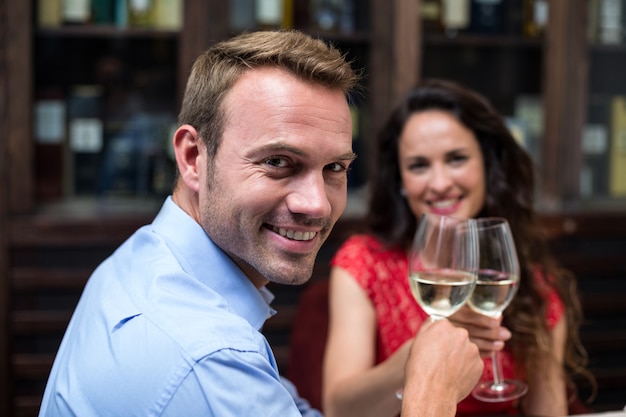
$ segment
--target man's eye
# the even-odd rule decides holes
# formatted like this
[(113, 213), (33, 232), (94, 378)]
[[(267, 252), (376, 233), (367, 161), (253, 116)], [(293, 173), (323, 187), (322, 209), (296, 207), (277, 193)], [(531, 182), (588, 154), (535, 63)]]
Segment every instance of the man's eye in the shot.
[(279, 167), (286, 167), (287, 165), (287, 161), (285, 158), (279, 157), (270, 157), (265, 160), (265, 163), (272, 166)]
[(334, 172), (342, 172), (347, 170), (347, 167), (344, 165), (340, 163), (331, 163), (326, 166), (326, 169), (331, 171)]

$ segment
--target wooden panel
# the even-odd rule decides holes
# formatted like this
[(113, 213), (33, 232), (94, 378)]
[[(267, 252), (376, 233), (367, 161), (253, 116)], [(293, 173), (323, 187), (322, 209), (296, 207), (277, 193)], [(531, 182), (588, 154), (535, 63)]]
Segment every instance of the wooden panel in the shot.
[(78, 269), (69, 267), (63, 268), (47, 268), (25, 267), (13, 268), (10, 276), (10, 280), (13, 291), (17, 292), (32, 291), (43, 291), (52, 289), (57, 290), (71, 290), (82, 289), (91, 273), (93, 269), (82, 268)]
[(227, 38), (229, 34), (229, 19), (224, 17), (228, 15), (228, 6), (229, 2), (220, 0), (185, 0), (183, 31), (180, 38), (179, 77), (179, 103), (182, 102), (182, 98), (189, 73), (195, 58), (213, 43), (220, 40)]
[(59, 311), (57, 310), (41, 310), (37, 311), (14, 311), (11, 318), (13, 332), (17, 335), (29, 334), (40, 335), (47, 333), (63, 334), (70, 320), (72, 314), (72, 310)]
[(8, 229), (9, 241), (12, 247), (60, 247), (90, 245), (118, 245), (138, 228), (152, 221), (152, 214), (139, 215), (117, 216), (98, 214), (94, 213), (94, 215), (81, 218), (50, 216), (26, 216), (16, 217), (11, 220)]
[(550, 11), (545, 50), (543, 86), (544, 94), (545, 128), (542, 143), (542, 162), (540, 170), (541, 202), (548, 210), (560, 210), (567, 203), (575, 200), (579, 194), (579, 175), (582, 162), (581, 145), (581, 134), (583, 130), (587, 87), (586, 34), (586, 22), (587, 2), (583, 0), (551, 0)]
[(6, 1), (6, 19), (4, 27), (7, 31), (6, 41), (7, 95), (11, 102), (7, 109), (8, 113), (8, 129), (2, 133), (7, 143), (8, 180), (10, 208), (11, 212), (23, 212), (32, 210), (34, 191), (33, 185), (32, 144), (32, 121), (31, 117), (32, 79), (31, 29), (32, 15), (31, 1)]
[[(3, 137), (0, 141), (0, 336), (0, 382), (0, 387), (9, 387), (9, 365), (8, 361), (9, 343), (8, 313), (9, 297), (8, 268), (7, 243), (6, 233), (7, 227), (8, 195), (7, 184), (7, 172), (8, 162), (6, 146), (7, 142)], [(8, 118), (9, 97), (7, 89), (8, 82), (5, 45), (7, 43), (5, 30), (0, 30), (0, 132), (8, 132), (9, 123)], [(5, 416), (10, 415), (10, 389), (0, 389), (0, 415)], [(7, 14), (6, 9), (6, 1), (0, 1), (0, 28), (6, 27)]]
[(416, 84), (418, 77), (420, 65), (420, 49), (418, 44), (422, 31), (422, 20), (419, 13), (420, 1), (412, 0), (402, 0), (394, 2), (393, 33), (394, 31), (393, 52), (395, 61), (391, 67), (393, 84), (392, 93), (392, 97), (393, 103), (397, 102), (406, 92), (408, 89)]
[(372, 99), (370, 104), (368, 117), (370, 118), (369, 129), (372, 132), (376, 132), (380, 129), (393, 100), (391, 88), (393, 75), (392, 68), (395, 66), (390, 64), (394, 62), (393, 50), (390, 47), (393, 41), (393, 35), (392, 8), (389, 3), (381, 4), (384, 2), (372, 1), (371, 8), (371, 22), (374, 34), (371, 41), (370, 61), (370, 65), (376, 76), (369, 79), (369, 89), (368, 94)]

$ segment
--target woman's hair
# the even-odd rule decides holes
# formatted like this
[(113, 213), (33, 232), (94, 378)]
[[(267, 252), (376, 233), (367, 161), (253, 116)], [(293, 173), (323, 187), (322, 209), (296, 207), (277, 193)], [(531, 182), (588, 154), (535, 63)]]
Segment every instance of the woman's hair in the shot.
[[(551, 354), (551, 342), (545, 320), (547, 301), (539, 286), (548, 285), (556, 290), (565, 306), (565, 316), (567, 320), (567, 341), (564, 361), (570, 387), (575, 389), (571, 376), (581, 373), (595, 383), (590, 373), (585, 369), (587, 357), (578, 335), (582, 319), (582, 310), (578, 297), (575, 279), (571, 273), (559, 267), (549, 252), (545, 237), (534, 210), (534, 166), (531, 157), (515, 140), (501, 116), (483, 96), (456, 83), (442, 80), (426, 80), (406, 94), (382, 128), (376, 144), (368, 214), (366, 221), (371, 232), (388, 246), (409, 247), (417, 226), (417, 220), (400, 191), (402, 187), (398, 156), (399, 140), (405, 125), (413, 114), (428, 110), (440, 110), (451, 114), (473, 133), (480, 146), (484, 162), (486, 195), (484, 204), (477, 217), (505, 217), (510, 224), (515, 241), (521, 268), (519, 291), (504, 315), (504, 324), (512, 330), (513, 336), (509, 343), (519, 363), (524, 363), (526, 373), (536, 374), (544, 368), (538, 361), (538, 353)], [(539, 269), (546, 281), (538, 284), (535, 274)]]
[(265, 66), (280, 68), (287, 71), (304, 81), (343, 91), (348, 97), (358, 85), (358, 76), (340, 52), (322, 41), (294, 30), (290, 31), (267, 31), (246, 33), (215, 44), (196, 59), (189, 76), (178, 119), (179, 124), (188, 124), (196, 128), (206, 144), (209, 161), (214, 158), (222, 136), (225, 120), (225, 112), (222, 105), (225, 97), (235, 83), (246, 71)]

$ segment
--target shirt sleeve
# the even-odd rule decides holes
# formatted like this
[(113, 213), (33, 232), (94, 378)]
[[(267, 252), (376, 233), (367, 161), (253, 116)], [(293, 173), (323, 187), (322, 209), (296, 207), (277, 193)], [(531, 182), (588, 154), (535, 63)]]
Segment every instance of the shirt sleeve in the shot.
[[(302, 404), (297, 404), (292, 395), (282, 382), (276, 371), (263, 355), (257, 352), (222, 349), (206, 357), (194, 365), (193, 369), (183, 380), (171, 397), (161, 416), (166, 417), (211, 417), (254, 417), (258, 416), (277, 417), (317, 417), (321, 415), (313, 413)], [(299, 411), (299, 406), (303, 406), (306, 414)]]
[(281, 377), (281, 381), (283, 385), (292, 396), (295, 402), (298, 409), (303, 417), (323, 417), (321, 412), (311, 407), (308, 401), (301, 397), (299, 395), (295, 386), (286, 377)]

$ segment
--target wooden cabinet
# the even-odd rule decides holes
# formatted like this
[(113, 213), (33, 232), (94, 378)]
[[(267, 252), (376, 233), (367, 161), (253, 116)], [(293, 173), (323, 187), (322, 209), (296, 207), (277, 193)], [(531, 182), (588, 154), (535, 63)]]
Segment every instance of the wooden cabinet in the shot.
[[(66, 192), (70, 176), (59, 172), (58, 156), (38, 131), (36, 121), (48, 109), (36, 106), (43, 99), (59, 97), (53, 87), (61, 85), (64, 98), (74, 86), (93, 85), (98, 79), (86, 76), (106, 51), (121, 51), (122, 63), (111, 60), (110, 65), (151, 63), (168, 69), (163, 73), (143, 73), (140, 82), (158, 79), (152, 91), (169, 114), (175, 114), (193, 59), (213, 42), (232, 35), (230, 6), (253, 1), (184, 0), (183, 24), (178, 31), (81, 25), (41, 30), (36, 24), (37, 1), (0, 1), (0, 162), (0, 365), (0, 415), (35, 416), (49, 368), (71, 311), (91, 270), (141, 224), (149, 222), (159, 206), (164, 189), (139, 199), (85, 198)], [(618, 75), (604, 78), (605, 67), (623, 68), (623, 46), (588, 48), (586, 38), (587, 1), (581, 0), (550, 0), (550, 21), (542, 40), (530, 40), (511, 35), (497, 36), (460, 34), (453, 38), (425, 33), (419, 11), (424, 0), (388, 0), (353, 1), (358, 10), (353, 30), (348, 33), (318, 29), (311, 24), (309, 2), (294, 0), (293, 25), (328, 39), (349, 55), (364, 72), (365, 94), (360, 106), (359, 169), (369, 169), (368, 148), (392, 107), (405, 90), (423, 76), (445, 76), (465, 82), (488, 95), (505, 113), (513, 114), (519, 94), (540, 98), (544, 108), (541, 140), (537, 148), (541, 208), (550, 214), (548, 223), (567, 230), (554, 236), (568, 238), (567, 226), (588, 218), (571, 212), (587, 208), (595, 210), (591, 218), (605, 221), (602, 237), (611, 240), (613, 249), (623, 241), (625, 216), (618, 213), (608, 218), (599, 214), (608, 209), (624, 208), (623, 199), (593, 202), (581, 198), (580, 172), (585, 162), (581, 151), (582, 135), (595, 87), (626, 95)], [(286, 363), (290, 325), (301, 288), (276, 288), (281, 315), (267, 323), (267, 334), (283, 367)], [(326, 276), (328, 257), (346, 235), (359, 227), (358, 218), (342, 218), (330, 243), (322, 250), (315, 274), (319, 278)], [(490, 72), (462, 66), (463, 58), (484, 61)], [(623, 271), (623, 264), (615, 257), (606, 275)], [(584, 252), (589, 234), (581, 237), (577, 249)], [(505, 0), (514, 4), (521, 5), (521, 0)]]

